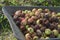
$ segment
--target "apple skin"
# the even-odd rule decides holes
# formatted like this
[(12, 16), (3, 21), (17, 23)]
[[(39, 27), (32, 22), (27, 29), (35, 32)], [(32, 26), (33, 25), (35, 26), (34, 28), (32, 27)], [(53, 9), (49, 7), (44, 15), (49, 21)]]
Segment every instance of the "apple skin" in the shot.
[(43, 10), (44, 9), (40, 8), (37, 10), (41, 13)]
[(35, 25), (35, 28), (36, 30), (41, 28), (40, 27), (39, 25)]
[(32, 39), (30, 35), (30, 33), (27, 33), (25, 36), (26, 40), (32, 40)]
[(33, 37), (37, 35), (34, 31), (31, 35), (31, 37)]
[(20, 25), (20, 21), (16, 21), (16, 24), (19, 28)]
[(45, 11), (45, 13), (49, 12), (50, 10), (46, 8), (44, 11)]
[(60, 34), (59, 33), (57, 38), (60, 38)]
[(59, 17), (60, 17), (60, 13), (57, 13), (56, 16)]
[(49, 37), (44, 38), (47, 39), (49, 39)]
[(31, 16), (32, 19), (35, 20), (38, 18), (35, 16)]
[(58, 36), (59, 33), (58, 30), (54, 29), (53, 32), (55, 36)]
[(24, 28), (28, 29), (29, 27), (29, 25), (25, 25), (27, 26)]
[(33, 18), (29, 18), (28, 20), (28, 24), (30, 24), (34, 22), (34, 19)]
[(23, 17), (18, 17), (18, 18), (20, 22), (26, 18)]
[(46, 28), (49, 28), (50, 24), (48, 20), (46, 19), (44, 22), (44, 26), (46, 26)]
[(45, 33), (46, 35), (50, 35), (51, 34), (51, 30), (49, 29), (45, 29)]
[(38, 40), (38, 36), (34, 36), (33, 39), (34, 40)]
[(60, 24), (58, 24), (58, 31), (60, 34)]
[(26, 25), (27, 24), (27, 20), (25, 19), (21, 21), (21, 25)]
[(40, 14), (37, 10), (34, 15), (37, 16), (41, 15)]
[(41, 37), (42, 36), (42, 32), (38, 29), (36, 31), (38, 37)]
[(35, 8), (31, 10), (33, 11), (31, 12), (34, 12), (35, 13), (37, 9)]
[(19, 21), (18, 16), (14, 15), (13, 18), (14, 21), (18, 21), (18, 19)]
[(52, 32), (49, 37), (51, 38), (55, 38), (55, 36), (53, 32)]
[(29, 33), (33, 33), (34, 31), (35, 30), (31, 27), (28, 28)]
[(22, 10), (19, 10), (15, 12), (15, 15), (20, 16), (22, 14)]
[(36, 22), (36, 24), (40, 24), (40, 21), (39, 18)]
[(46, 39), (42, 36), (42, 37), (39, 38), (42, 40)]
[(44, 32), (46, 28), (45, 26), (40, 28), (41, 32)]

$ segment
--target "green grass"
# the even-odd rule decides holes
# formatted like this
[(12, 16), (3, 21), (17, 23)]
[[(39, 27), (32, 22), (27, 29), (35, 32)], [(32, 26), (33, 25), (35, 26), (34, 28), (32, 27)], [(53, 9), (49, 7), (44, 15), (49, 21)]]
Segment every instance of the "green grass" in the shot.
[(17, 40), (14, 36), (9, 24), (8, 20), (7, 20), (6, 16), (5, 16), (2, 14), (0, 14), (0, 40)]
[(0, 36), (0, 40), (17, 40), (13, 35), (13, 33), (11, 32), (2, 32)]

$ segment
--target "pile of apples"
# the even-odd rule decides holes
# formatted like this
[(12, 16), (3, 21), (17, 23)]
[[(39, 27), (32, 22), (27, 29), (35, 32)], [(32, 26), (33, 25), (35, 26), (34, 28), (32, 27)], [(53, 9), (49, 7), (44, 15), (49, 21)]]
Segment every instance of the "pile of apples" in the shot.
[(27, 40), (34, 40), (43, 39), (56, 38), (60, 38), (60, 13), (58, 13), (54, 11), (48, 10), (50, 9), (46, 9), (38, 8), (40, 9), (35, 8), (31, 10), (19, 10), (15, 12), (16, 13), (12, 15), (14, 20), (16, 24), (22, 32), (24, 35), (26, 39)]

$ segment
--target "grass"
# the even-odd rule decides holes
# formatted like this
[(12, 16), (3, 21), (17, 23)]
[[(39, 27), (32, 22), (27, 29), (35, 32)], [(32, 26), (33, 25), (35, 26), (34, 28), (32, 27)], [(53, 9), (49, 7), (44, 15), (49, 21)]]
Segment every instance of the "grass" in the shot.
[(13, 33), (11, 32), (3, 32), (0, 36), (0, 40), (17, 40), (13, 35)]
[(0, 13), (0, 40), (17, 40), (14, 36), (9, 24), (8, 20), (7, 19), (5, 15), (4, 17), (4, 15)]

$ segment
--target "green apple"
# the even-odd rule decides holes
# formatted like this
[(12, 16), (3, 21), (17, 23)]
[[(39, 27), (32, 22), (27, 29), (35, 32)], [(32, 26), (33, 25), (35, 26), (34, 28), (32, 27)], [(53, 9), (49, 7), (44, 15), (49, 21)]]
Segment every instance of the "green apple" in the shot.
[(34, 12), (31, 12), (29, 13), (31, 17), (32, 16), (34, 15)]
[(47, 36), (44, 32), (42, 36), (45, 37)]
[(33, 39), (34, 40), (38, 40), (38, 36), (34, 36)]
[(47, 39), (49, 39), (49, 37), (44, 38)]
[(35, 12), (36, 10), (36, 8), (32, 9), (32, 12)]
[(36, 24), (40, 24), (40, 21), (39, 18), (36, 22)]
[(26, 29), (30, 28), (29, 27), (29, 25), (26, 25)]
[(38, 11), (41, 12), (42, 12), (42, 8), (39, 8)]
[(60, 24), (58, 24), (58, 28), (60, 28)]
[(56, 16), (59, 17), (60, 17), (60, 13), (57, 13)]
[(29, 33), (25, 34), (25, 36), (26, 40), (32, 40), (31, 35), (30, 37), (30, 33)]
[(54, 29), (53, 32), (55, 36), (58, 36), (59, 33), (58, 30)]
[(60, 34), (59, 33), (57, 38), (60, 38)]
[(42, 37), (40, 39), (44, 40), (46, 38)]
[(45, 33), (46, 35), (50, 35), (51, 34), (51, 30), (49, 29), (45, 29)]
[(27, 13), (31, 13), (31, 11), (27, 11)]
[(28, 13), (28, 10), (25, 10), (24, 13)]
[(29, 33), (33, 33), (34, 31), (35, 30), (31, 27), (28, 28)]

